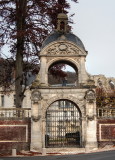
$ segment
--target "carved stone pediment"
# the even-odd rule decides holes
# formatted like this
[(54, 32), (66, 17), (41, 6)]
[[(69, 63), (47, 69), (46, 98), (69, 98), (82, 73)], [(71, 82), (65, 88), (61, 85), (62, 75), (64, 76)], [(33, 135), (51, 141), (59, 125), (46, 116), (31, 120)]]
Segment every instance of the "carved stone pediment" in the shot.
[(47, 55), (59, 55), (57, 56), (62, 55), (79, 55), (79, 50), (76, 48), (70, 45), (67, 45), (63, 43), (59, 44), (57, 44), (53, 46), (51, 46), (51, 47), (47, 49)]
[(75, 56), (86, 55), (86, 53), (81, 51), (78, 47), (71, 43), (65, 42), (58, 42), (56, 43), (55, 43), (47, 47), (46, 47), (45, 51), (43, 51), (40, 55), (55, 56)]

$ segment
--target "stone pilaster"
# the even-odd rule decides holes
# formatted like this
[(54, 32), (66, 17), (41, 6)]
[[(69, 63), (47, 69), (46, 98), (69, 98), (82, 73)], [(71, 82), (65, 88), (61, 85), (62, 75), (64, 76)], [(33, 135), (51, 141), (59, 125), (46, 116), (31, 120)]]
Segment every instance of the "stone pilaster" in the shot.
[(87, 124), (86, 129), (86, 147), (85, 145), (86, 151), (91, 150), (95, 148), (97, 148), (97, 135), (96, 137), (97, 128), (96, 113), (96, 105), (95, 96), (95, 92), (92, 90), (88, 90), (86, 94), (86, 126)]
[(40, 86), (47, 86), (48, 84), (48, 79), (46, 71), (46, 57), (41, 57), (41, 65), (39, 74), (40, 76), (39, 75), (40, 79)]
[(31, 124), (31, 150), (40, 151), (42, 150), (42, 134), (41, 119), (41, 115), (40, 110), (41, 112), (41, 106), (40, 101), (41, 99), (41, 95), (39, 91), (35, 90), (36, 91), (32, 92), (32, 109)]

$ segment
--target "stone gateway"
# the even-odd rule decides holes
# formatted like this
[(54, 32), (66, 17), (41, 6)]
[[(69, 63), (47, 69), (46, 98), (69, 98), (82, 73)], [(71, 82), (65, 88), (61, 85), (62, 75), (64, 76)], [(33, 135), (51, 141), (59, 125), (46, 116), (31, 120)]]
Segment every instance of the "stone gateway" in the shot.
[[(95, 87), (94, 83), (89, 75), (86, 71), (85, 67), (85, 63), (87, 52), (81, 40), (67, 29), (67, 24), (68, 18), (64, 13), (58, 14), (58, 24), (57, 30), (53, 31), (47, 38), (44, 42), (41, 49), (40, 56), (40, 70), (38, 75), (35, 81), (31, 87), (32, 91), (31, 99), (32, 101), (32, 111), (31, 134), (31, 150), (41, 151), (45, 148), (52, 148), (52, 150), (55, 148), (69, 148), (73, 147), (77, 149), (75, 150), (82, 148), (91, 150), (92, 149), (97, 148), (97, 144), (96, 127), (97, 127), (96, 120), (96, 106)], [(74, 68), (76, 72), (77, 76), (77, 81), (75, 86), (65, 86), (67, 85), (58, 86), (48, 85), (48, 74), (49, 68), (55, 64), (59, 63), (63, 63), (65, 62)], [(61, 28), (62, 21), (65, 27)], [(91, 81), (93, 83), (88, 83)]]

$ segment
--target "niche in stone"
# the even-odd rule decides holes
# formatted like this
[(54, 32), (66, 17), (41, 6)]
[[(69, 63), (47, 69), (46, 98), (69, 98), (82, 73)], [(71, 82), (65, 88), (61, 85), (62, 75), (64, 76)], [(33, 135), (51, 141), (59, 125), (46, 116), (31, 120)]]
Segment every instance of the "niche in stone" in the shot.
[(72, 63), (68, 61), (59, 61), (54, 63), (49, 67), (48, 74), (48, 82), (50, 86), (59, 87), (63, 86), (67, 87), (78, 86), (78, 70), (76, 66)]

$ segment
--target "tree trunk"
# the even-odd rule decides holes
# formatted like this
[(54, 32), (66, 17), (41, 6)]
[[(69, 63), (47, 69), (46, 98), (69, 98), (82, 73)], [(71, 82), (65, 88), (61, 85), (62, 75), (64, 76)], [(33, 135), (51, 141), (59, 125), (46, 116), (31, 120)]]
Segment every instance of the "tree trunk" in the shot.
[(21, 108), (22, 106), (23, 97), (23, 95), (24, 97), (22, 88), (23, 78), (23, 61), (24, 45), (24, 40), (25, 36), (24, 38), (25, 26), (25, 18), (26, 10), (27, 0), (17, 0), (16, 3), (16, 9), (17, 25), (16, 23), (17, 29), (17, 44), (16, 49), (17, 47), (16, 58), (16, 76), (15, 87), (16, 103), (16, 108)]

